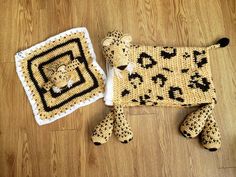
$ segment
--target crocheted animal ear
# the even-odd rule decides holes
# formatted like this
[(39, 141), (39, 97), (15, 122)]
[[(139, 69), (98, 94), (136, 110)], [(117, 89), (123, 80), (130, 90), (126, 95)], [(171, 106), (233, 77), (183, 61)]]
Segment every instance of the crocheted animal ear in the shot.
[(216, 42), (218, 43), (216, 44), (220, 44), (220, 47), (226, 47), (229, 43), (230, 42), (229, 38), (222, 38)]
[(113, 43), (113, 38), (112, 37), (108, 37), (104, 39), (103, 38), (102, 45), (103, 46), (107, 47), (107, 46), (111, 45), (112, 41)]
[(126, 34), (124, 34), (121, 39), (121, 40), (126, 42), (129, 43), (132, 41), (132, 37), (130, 35)]

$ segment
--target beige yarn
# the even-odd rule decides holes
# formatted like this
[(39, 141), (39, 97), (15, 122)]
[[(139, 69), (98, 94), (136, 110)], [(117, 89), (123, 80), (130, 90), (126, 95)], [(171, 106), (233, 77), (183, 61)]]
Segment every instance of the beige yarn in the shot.
[[(202, 139), (203, 146), (211, 151), (215, 151), (219, 148), (221, 143), (219, 130), (215, 120), (212, 115), (212, 111), (216, 101), (216, 95), (211, 73), (210, 64), (210, 58), (209, 51), (216, 48), (228, 46), (229, 39), (225, 38), (220, 39), (216, 44), (206, 47), (167, 47), (151, 46), (135, 45), (131, 44), (132, 37), (117, 30), (108, 33), (106, 38), (102, 42), (104, 55), (109, 65), (115, 72), (112, 77), (113, 81), (111, 88), (107, 85), (107, 90), (112, 89), (113, 93), (112, 98), (112, 103), (114, 106), (114, 113), (117, 107), (123, 113), (123, 107), (146, 105), (149, 106), (175, 106), (180, 107), (201, 106), (197, 111), (187, 116), (180, 129), (183, 135), (189, 138), (193, 138), (202, 133)], [(123, 115), (113, 115), (115, 121), (125, 117)], [(105, 142), (99, 142), (99, 140), (92, 136), (94, 144), (102, 144)], [(100, 134), (105, 133), (95, 128), (94, 132), (99, 131)], [(131, 71), (129, 65), (133, 65)]]
[(95, 101), (103, 96), (104, 90), (104, 86), (105, 74), (96, 62), (95, 57), (87, 31), (85, 28), (75, 28), (59, 34), (22, 52), (16, 53), (16, 61), (17, 71), (20, 78), (31, 103), (35, 116), (37, 122), (41, 125), (54, 121), (70, 113), (80, 107)]
[[(193, 106), (205, 103), (212, 103), (216, 100), (216, 96), (212, 79), (209, 60), (204, 66), (199, 69), (194, 61), (194, 57), (193, 52), (196, 51), (202, 52), (203, 50), (205, 53), (198, 56), (200, 61), (201, 58), (205, 58), (209, 59), (209, 49), (202, 47), (175, 47), (178, 53), (170, 59), (164, 59), (160, 55), (161, 51), (166, 50), (166, 49), (162, 47), (144, 46), (138, 46), (136, 45), (130, 49), (130, 57), (129, 59), (131, 63), (136, 63), (132, 73), (136, 73), (142, 77), (143, 83), (137, 78), (133, 80), (129, 81), (130, 76), (129, 71), (126, 70), (121, 72), (121, 79), (118, 77), (114, 77), (114, 104), (120, 104), (126, 106), (137, 106), (141, 104), (155, 106), (153, 105), (162, 106)], [(191, 84), (190, 81), (191, 76), (194, 76), (197, 72), (200, 76), (200, 83), (203, 78), (207, 80), (207, 87), (209, 83), (209, 89), (204, 92), (198, 88), (194, 89), (188, 86)], [(143, 52), (151, 57), (157, 64), (151, 68), (146, 69), (141, 66), (137, 61), (137, 60)], [(170, 98), (169, 93), (171, 87), (178, 88), (176, 91), (175, 98), (180, 97), (179, 101), (176, 99)], [(162, 84), (162, 80), (158, 78), (156, 82), (151, 79), (159, 74), (166, 80), (164, 84)], [(122, 96), (122, 91), (127, 90), (131, 92), (125, 96)], [(146, 94), (148, 97), (148, 99), (143, 98), (145, 102), (141, 103), (140, 97), (145, 97)], [(187, 59), (183, 59), (185, 55), (190, 55)], [(144, 58), (143, 60), (147, 60), (146, 63), (151, 62)], [(183, 70), (187, 70), (187, 72), (183, 74)], [(170, 48), (169, 51), (174, 50)]]

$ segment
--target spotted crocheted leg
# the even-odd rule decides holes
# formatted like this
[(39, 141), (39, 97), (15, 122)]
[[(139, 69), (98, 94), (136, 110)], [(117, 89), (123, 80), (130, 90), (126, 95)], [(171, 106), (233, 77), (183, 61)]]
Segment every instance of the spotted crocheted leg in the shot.
[(114, 107), (115, 118), (114, 125), (114, 133), (120, 142), (125, 143), (127, 143), (133, 139), (133, 133), (130, 126), (129, 125), (128, 120), (127, 122), (123, 109), (123, 107), (119, 105)]
[(212, 112), (212, 110), (214, 106), (214, 104), (208, 104), (204, 106), (203, 106), (196, 111), (188, 115), (182, 124), (181, 123), (180, 130), (183, 135), (184, 136), (188, 138), (193, 138), (197, 136), (202, 130), (205, 124), (206, 120)]
[(106, 115), (105, 119), (104, 119), (96, 126), (94, 130), (91, 138), (94, 144), (96, 145), (100, 145), (106, 143), (108, 141), (112, 134), (114, 119), (114, 114), (113, 110), (111, 111)]
[(221, 147), (221, 137), (220, 133), (219, 128), (214, 118), (211, 113), (206, 121), (206, 123), (203, 130), (201, 134), (201, 141), (203, 146), (207, 149), (211, 151), (215, 151)]

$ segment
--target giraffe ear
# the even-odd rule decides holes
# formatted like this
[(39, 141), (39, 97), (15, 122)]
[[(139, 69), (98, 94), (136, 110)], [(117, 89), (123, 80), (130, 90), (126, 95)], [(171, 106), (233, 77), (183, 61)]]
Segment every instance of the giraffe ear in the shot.
[(102, 44), (102, 46), (107, 46), (111, 45), (112, 41), (113, 43), (113, 38), (111, 37), (105, 37), (107, 38), (103, 39)]
[(124, 34), (121, 39), (123, 41), (127, 42), (128, 43), (132, 41), (132, 37), (130, 35), (126, 34)]

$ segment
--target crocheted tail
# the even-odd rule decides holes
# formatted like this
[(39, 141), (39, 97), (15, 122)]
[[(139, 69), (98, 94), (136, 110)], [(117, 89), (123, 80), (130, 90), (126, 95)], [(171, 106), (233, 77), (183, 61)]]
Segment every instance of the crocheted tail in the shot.
[(214, 151), (220, 148), (221, 144), (219, 129), (217, 124), (213, 116), (212, 117), (212, 112), (215, 104), (208, 104), (204, 106), (203, 106), (194, 112), (188, 115), (180, 127), (180, 130), (183, 135), (188, 138), (194, 138), (200, 134), (201, 132), (201, 141), (204, 147), (210, 151)]
[(222, 47), (220, 48), (226, 47), (229, 43), (230, 42), (229, 38), (223, 37), (225, 38), (221, 38), (221, 39), (217, 41), (218, 42), (214, 44), (207, 47), (208, 51), (210, 49), (218, 48)]

